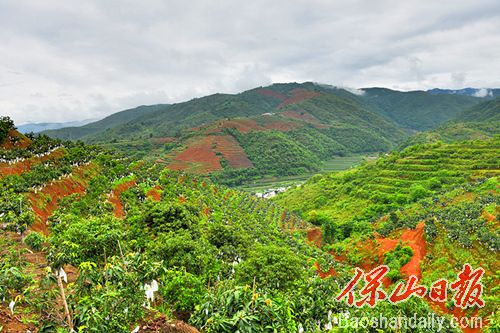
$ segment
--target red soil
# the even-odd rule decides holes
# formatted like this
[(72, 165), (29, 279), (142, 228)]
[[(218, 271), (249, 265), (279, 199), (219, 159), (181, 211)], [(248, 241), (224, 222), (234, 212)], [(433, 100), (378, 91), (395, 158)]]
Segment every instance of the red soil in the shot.
[(57, 180), (47, 185), (40, 191), (36, 193), (32, 192), (28, 194), (28, 198), (31, 204), (32, 209), (36, 216), (35, 222), (30, 229), (43, 233), (48, 236), (48, 231), (47, 220), (49, 217), (58, 206), (58, 200), (67, 196), (74, 194), (81, 194), (85, 192), (88, 179), (97, 172), (92, 164), (88, 164), (83, 166), (73, 168), (72, 177)]
[[(464, 317), (469, 318), (477, 316), (477, 309), (471, 312), (467, 312), (460, 308), (456, 307), (452, 309), (447, 308), (445, 304), (431, 300), (427, 295), (425, 298), (433, 310), (439, 313), (443, 314), (447, 314), (451, 315), (456, 318), (459, 323), (460, 319)], [(483, 330), (480, 328), (462, 328), (463, 333), (481, 333)], [(483, 327), (487, 325), (489, 321), (487, 317), (483, 317)]]
[(253, 167), (253, 163), (249, 160), (245, 152), (233, 136), (227, 135), (222, 136), (213, 136), (212, 138), (215, 145), (215, 151), (221, 154), (224, 159), (228, 162), (229, 166), (236, 168), (244, 168)]
[(132, 180), (126, 181), (122, 183), (121, 183), (114, 188), (108, 201), (114, 205), (114, 213), (115, 217), (120, 218), (124, 217), (125, 216), (124, 209), (123, 205), (120, 199), (120, 194), (123, 192), (136, 185), (136, 180), (134, 179)]
[(159, 316), (156, 314), (150, 318), (145, 320), (145, 323), (141, 324), (138, 332), (159, 333), (200, 333), (197, 329), (191, 326), (183, 321), (179, 320), (169, 320), (163, 315)]
[(62, 158), (64, 155), (64, 150), (59, 149), (47, 155), (40, 158), (36, 157), (30, 158), (10, 165), (7, 163), (0, 163), (0, 179), (7, 176), (14, 175), (19, 175), (30, 171), (33, 166), (40, 164), (47, 161)]
[(31, 143), (31, 140), (17, 131), (18, 130), (11, 130), (8, 135), (4, 142), (0, 145), (0, 148), (7, 149), (20, 148), (20, 149), (28, 147)]
[(191, 142), (186, 149), (177, 154), (174, 158), (173, 162), (168, 165), (169, 168), (173, 170), (186, 170), (193, 173), (200, 174), (208, 173), (220, 170), (222, 170), (222, 166), (220, 164), (220, 159), (213, 150), (213, 139), (209, 136), (207, 137), (199, 138), (195, 141)]
[(261, 95), (273, 97), (281, 101), (284, 101), (287, 97), (281, 93), (268, 89), (259, 89), (258, 91)]
[[(491, 214), (485, 210), (482, 212), (482, 216), (486, 219), (487, 223), (494, 224), (496, 224), (497, 220), (495, 215)], [(498, 213), (498, 206), (497, 208), (497, 215)]]
[(323, 124), (321, 124), (319, 120), (309, 113), (303, 110), (290, 110), (280, 113), (280, 114), (293, 119), (301, 120), (310, 124), (311, 124), (317, 128), (327, 128), (330, 126)]
[(379, 251), (381, 261), (384, 254), (394, 249), (401, 240), (404, 245), (410, 246), (414, 252), (413, 256), (409, 262), (401, 268), (401, 273), (408, 277), (414, 275), (421, 279), (422, 275), (420, 267), (420, 261), (423, 261), (426, 253), (426, 248), (424, 226), (424, 222), (420, 222), (415, 230), (409, 229), (403, 232), (400, 239), (376, 238), (380, 246)]
[(233, 128), (237, 130), (242, 133), (247, 133), (253, 131), (260, 131), (265, 129), (262, 126), (258, 125), (256, 121), (252, 119), (234, 119), (232, 120), (224, 120), (219, 122), (218, 127), (219, 131), (225, 128)]
[(288, 105), (297, 103), (316, 97), (320, 95), (320, 93), (299, 88), (291, 91), (292, 95), (292, 96), (283, 101), (277, 108), (279, 109), (284, 107)]
[(301, 127), (301, 124), (294, 122), (291, 121), (272, 119), (273, 118), (269, 119), (263, 124), (263, 128), (266, 130), (276, 130), (284, 132), (290, 131), (297, 128)]
[(160, 201), (161, 200), (161, 196), (159, 192), (160, 189), (161, 191), (161, 186), (157, 185), (148, 191), (146, 195), (156, 201)]
[(229, 135), (210, 135), (198, 138), (190, 143), (187, 148), (176, 155), (168, 166), (171, 170), (185, 170), (194, 173), (205, 174), (223, 169), (220, 163), (221, 157), (225, 159), (232, 168), (240, 168), (253, 167), (252, 163), (248, 158), (243, 149), (233, 137)]
[(320, 248), (322, 244), (322, 231), (320, 227), (317, 227), (307, 230), (307, 241), (317, 247)]
[(296, 122), (278, 119), (270, 117), (265, 117), (259, 123), (254, 119), (247, 118), (241, 119), (232, 119), (220, 120), (214, 123), (204, 127), (198, 127), (190, 129), (193, 131), (202, 131), (206, 134), (217, 134), (222, 133), (223, 129), (235, 129), (241, 133), (247, 133), (251, 132), (272, 130), (285, 131), (289, 131), (302, 126), (301, 124)]
[(328, 271), (324, 272), (322, 271), (320, 266), (318, 262), (315, 262), (314, 265), (317, 272), (321, 279), (325, 279), (324, 278), (336, 276), (337, 273), (335, 271), (333, 267), (330, 267)]

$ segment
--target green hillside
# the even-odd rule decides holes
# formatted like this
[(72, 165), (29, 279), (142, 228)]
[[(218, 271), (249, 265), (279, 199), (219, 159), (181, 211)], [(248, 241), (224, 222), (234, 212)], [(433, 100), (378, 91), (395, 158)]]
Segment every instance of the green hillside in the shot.
[(472, 107), (465, 110), (457, 116), (454, 120), (460, 122), (487, 122), (491, 123), (496, 122), (500, 122), (500, 96), (498, 98), (478, 104)]
[[(329, 89), (310, 83), (291, 83), (253, 89), (236, 95), (218, 94), (168, 106), (143, 107), (115, 114), (98, 122), (81, 127), (47, 131), (48, 135), (65, 139), (81, 139), (87, 142), (104, 144), (110, 148), (115, 148), (129, 155), (154, 160), (161, 159), (169, 167), (194, 173), (213, 173), (216, 179), (228, 179), (229, 183), (239, 183), (242, 175), (250, 179), (266, 176), (298, 175), (319, 170), (322, 162), (335, 156), (364, 152), (386, 151), (394, 147), (407, 136), (397, 125), (372, 111), (369, 106), (349, 92), (339, 89)], [(224, 152), (216, 144), (236, 147)], [(238, 159), (243, 163), (231, 163)]]
[(466, 184), (471, 181), (496, 176), (500, 173), (499, 163), (500, 157), (500, 140), (496, 139), (445, 144), (441, 142), (411, 146), (400, 152), (395, 152), (351, 171), (331, 174), (312, 178), (302, 186), (288, 191), (276, 200), (280, 203), (307, 218), (314, 219), (314, 214), (320, 213), (342, 222), (349, 221), (355, 216), (368, 221), (418, 200), (430, 197), (438, 193)]
[(484, 140), (500, 134), (500, 98), (491, 100), (480, 103), (468, 108), (459, 114), (452, 120), (444, 124), (433, 130), (422, 132), (405, 140), (400, 147), (405, 147), (421, 143), (427, 143), (439, 141), (452, 142), (467, 140)]
[(168, 108), (168, 104), (158, 104), (160, 105), (145, 106), (141, 106), (131, 109), (115, 113), (101, 120), (79, 127), (68, 127), (61, 129), (44, 131), (44, 134), (64, 140), (76, 140), (90, 137), (99, 133), (105, 132), (114, 128), (132, 121), (142, 116), (147, 116), (154, 112)]
[[(385, 262), (391, 269), (391, 279), (394, 283), (419, 267), (424, 283), (429, 284), (444, 274), (450, 280), (456, 275), (464, 261), (484, 267), (489, 277), (485, 282), (487, 305), (479, 313), (488, 317), (498, 306), (498, 299), (492, 291), (498, 278), (494, 274), (500, 268), (496, 259), (500, 237), (497, 231), (500, 142), (496, 140), (414, 146), (350, 171), (314, 177), (301, 187), (289, 191), (273, 202), (215, 184), (202, 178), (165, 169), (162, 164), (136, 160), (98, 146), (54, 140), (44, 136), (30, 136), (22, 147), (3, 147), (0, 168), (0, 202), (2, 258), (0, 262), (0, 322), (3, 329), (69, 332), (69, 326), (80, 332), (130, 332), (139, 325), (141, 331), (202, 332), (303, 332), (328, 331), (337, 316), (347, 313), (351, 316), (429, 315), (433, 312), (448, 323), (453, 312), (451, 308), (438, 309), (424, 299), (414, 298), (396, 305), (385, 303), (379, 307), (356, 309), (334, 299), (352, 276), (353, 267), (361, 264), (366, 269)], [(469, 233), (463, 233), (469, 224), (474, 226)], [(426, 239), (428, 245), (422, 253), (422, 244)]]
[(364, 89), (365, 93), (362, 97), (368, 103), (373, 106), (374, 110), (385, 116), (404, 128), (418, 131), (431, 129), (436, 127), (443, 123), (456, 117), (465, 109), (481, 102), (481, 99), (474, 97), (458, 95), (450, 95), (446, 94), (434, 95), (429, 92), (419, 91), (401, 92), (383, 88), (368, 88)]
[[(500, 241), (498, 223), (500, 216), (500, 184), (498, 180), (500, 173), (500, 142), (498, 138), (482, 141), (466, 141), (458, 143), (440, 143), (416, 145), (399, 152), (394, 152), (373, 162), (352, 170), (313, 177), (303, 185), (289, 190), (272, 200), (298, 214), (317, 227), (310, 236), (324, 250), (330, 253), (341, 263), (363, 267), (373, 267), (382, 263), (387, 264), (393, 272), (389, 277), (394, 281), (411, 274), (422, 277), (422, 281), (430, 282), (445, 276), (451, 280), (456, 276), (457, 268), (466, 262), (476, 267), (484, 267), (488, 276), (485, 289), (488, 305), (479, 311), (482, 316), (492, 316), (498, 323), (498, 315), (492, 314), (499, 305), (498, 292), (495, 286), (498, 280)], [(453, 306), (446, 305), (445, 311), (453, 312)], [(408, 245), (405, 251), (403, 245)]]

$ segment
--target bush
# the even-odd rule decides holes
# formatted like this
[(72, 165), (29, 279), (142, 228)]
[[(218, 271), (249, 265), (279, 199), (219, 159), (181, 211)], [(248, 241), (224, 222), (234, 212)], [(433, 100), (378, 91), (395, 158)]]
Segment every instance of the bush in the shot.
[(248, 259), (236, 266), (236, 276), (238, 281), (244, 284), (252, 285), (254, 279), (259, 287), (265, 287), (273, 289), (278, 289), (285, 290), (294, 286), (295, 282), (303, 277), (306, 272), (303, 265), (304, 261), (303, 259), (289, 250), (275, 245), (257, 245), (248, 255)]
[(196, 208), (191, 206), (181, 205), (177, 203), (170, 204), (160, 203), (156, 203), (145, 213), (144, 221), (148, 227), (152, 228), (157, 232), (175, 231), (181, 229), (191, 229), (196, 225), (196, 221), (198, 216), (198, 212)]
[(29, 232), (23, 241), (26, 245), (32, 249), (32, 250), (39, 251), (42, 249), (43, 244), (46, 240), (45, 236), (37, 232)]
[(231, 280), (227, 282), (217, 285), (211, 292), (207, 294), (202, 304), (191, 317), (190, 322), (204, 332), (225, 332), (229, 333), (236, 332), (244, 333), (277, 332), (297, 332), (298, 328), (293, 318), (291, 305), (287, 299), (275, 296), (275, 297), (268, 295), (263, 291), (259, 289), (253, 289), (248, 286), (243, 287), (234, 285)]
[(201, 303), (201, 301), (206, 293), (205, 284), (202, 278), (185, 271), (186, 270), (180, 270), (170, 269), (164, 274), (160, 280), (160, 293), (165, 301), (171, 305), (175, 311), (182, 312), (191, 312), (195, 310), (195, 306)]
[(388, 266), (391, 270), (387, 273), (387, 277), (393, 281), (397, 281), (402, 277), (400, 272), (401, 268), (410, 261), (413, 255), (413, 251), (411, 247), (407, 246), (403, 246), (400, 241), (393, 250), (389, 252), (384, 255), (384, 264)]

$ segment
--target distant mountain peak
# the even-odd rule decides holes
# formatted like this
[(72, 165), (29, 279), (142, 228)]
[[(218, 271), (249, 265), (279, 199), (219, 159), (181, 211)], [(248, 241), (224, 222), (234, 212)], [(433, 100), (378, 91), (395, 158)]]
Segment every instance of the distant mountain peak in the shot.
[(434, 94), (451, 94), (468, 96), (480, 98), (494, 98), (500, 96), (500, 89), (490, 88), (473, 88), (467, 87), (469, 88), (457, 89), (444, 89), (436, 88), (428, 90), (429, 93)]

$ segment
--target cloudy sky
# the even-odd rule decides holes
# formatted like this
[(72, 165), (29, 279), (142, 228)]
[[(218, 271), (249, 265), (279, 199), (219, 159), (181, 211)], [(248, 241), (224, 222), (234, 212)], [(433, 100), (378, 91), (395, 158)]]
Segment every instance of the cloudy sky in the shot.
[(425, 89), (433, 87), (453, 88), (472, 87), (500, 87), (500, 0), (427, 1), (423, 0), (368, 0), (364, 1), (308, 0), (204, 0), (143, 0), (139, 1), (115, 0), (0, 0), (0, 114), (12, 116), (16, 122), (67, 121), (99, 118), (117, 111), (143, 104), (172, 103), (216, 92), (232, 93), (275, 82), (310, 81), (353, 87), (382, 86), (402, 90)]

